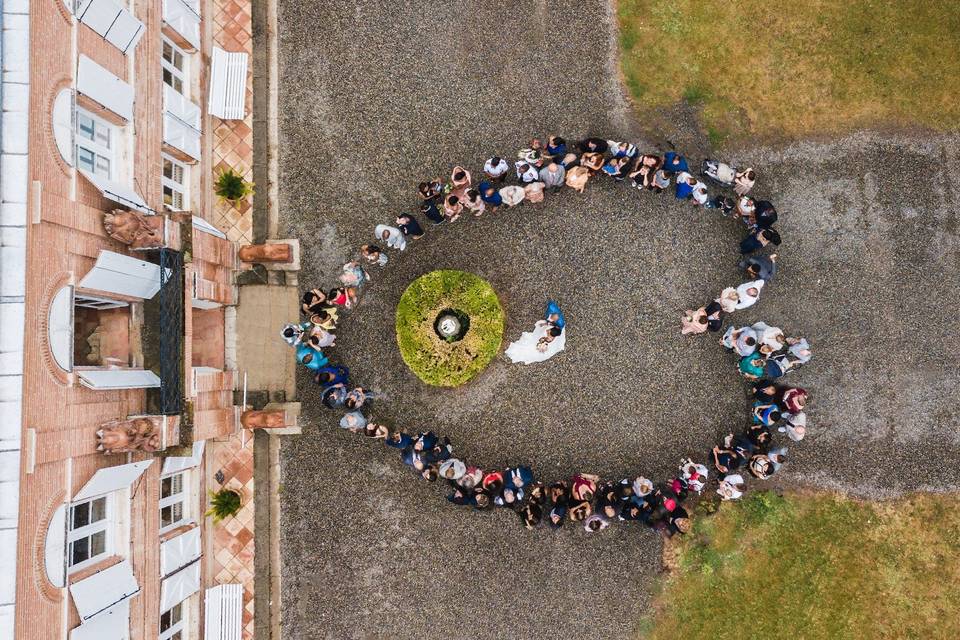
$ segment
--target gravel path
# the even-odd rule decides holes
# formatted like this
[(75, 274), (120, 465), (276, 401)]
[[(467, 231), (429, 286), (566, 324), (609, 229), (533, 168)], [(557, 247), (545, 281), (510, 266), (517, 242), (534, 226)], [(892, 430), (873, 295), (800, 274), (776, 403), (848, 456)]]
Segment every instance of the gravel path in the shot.
[[(345, 322), (332, 355), (352, 368), (358, 381), (389, 394), (375, 414), (411, 429), (430, 428), (453, 437), (458, 454), (489, 467), (529, 461), (548, 480), (582, 469), (617, 476), (633, 473), (667, 475), (682, 455), (704, 452), (721, 434), (744, 423), (745, 400), (730, 357), (711, 339), (679, 336), (678, 312), (738, 280), (736, 246), (742, 232), (731, 222), (660, 197), (597, 180), (581, 195), (565, 191), (544, 202), (432, 230), (378, 272), (360, 310)], [(605, 2), (481, 3), (363, 3), (347, 6), (280, 0), (282, 232), (302, 239), (303, 283), (328, 282), (352, 249), (371, 238), (372, 226), (415, 204), (414, 184), (462, 162), (475, 172), (490, 153), (511, 154), (531, 134), (630, 136), (645, 129), (630, 119), (611, 65), (611, 16)], [(879, 496), (913, 489), (954, 489), (960, 453), (954, 404), (960, 369), (957, 228), (960, 139), (902, 139), (865, 135), (830, 143), (743, 150), (730, 159), (760, 167), (759, 193), (773, 198), (783, 215), (782, 273), (755, 307), (734, 317), (740, 324), (762, 319), (812, 340), (816, 360), (794, 379), (813, 391), (810, 435), (795, 451), (787, 479)], [(615, 527), (592, 537), (578, 530), (524, 532), (511, 513), (477, 514), (445, 503), (440, 487), (424, 483), (400, 465), (396, 453), (336, 429), (313, 387), (301, 385), (304, 413), (318, 424), (282, 445), (283, 627), (287, 638), (412, 637), (625, 637), (648, 607), (660, 552), (659, 538), (637, 527)], [(523, 368), (498, 359), (472, 383), (455, 390), (425, 389), (404, 366), (393, 339), (393, 311), (403, 289), (414, 277), (437, 268), (467, 269), (491, 281), (508, 315), (504, 347), (536, 319), (547, 296), (560, 299), (568, 319), (568, 349), (546, 364)], [(696, 158), (701, 137), (680, 123), (670, 137)]]

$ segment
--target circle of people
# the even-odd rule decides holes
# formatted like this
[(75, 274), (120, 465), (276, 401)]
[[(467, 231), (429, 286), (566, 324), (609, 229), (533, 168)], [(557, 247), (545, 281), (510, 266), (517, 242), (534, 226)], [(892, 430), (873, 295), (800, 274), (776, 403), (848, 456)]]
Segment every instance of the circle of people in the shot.
[[(712, 466), (721, 500), (738, 500), (745, 491), (745, 474), (764, 481), (778, 472), (787, 459), (788, 448), (776, 440), (801, 441), (806, 433), (807, 390), (782, 384), (779, 380), (810, 360), (812, 352), (805, 338), (786, 337), (781, 329), (761, 322), (748, 326), (729, 326), (718, 342), (738, 357), (736, 369), (751, 385), (752, 404), (748, 425), (739, 433), (728, 433), (700, 462), (685, 457), (669, 480), (657, 483), (643, 476), (607, 481), (586, 472), (548, 484), (537, 481), (529, 466), (486, 471), (455, 456), (451, 441), (430, 431), (411, 433), (375, 421), (366, 410), (380, 395), (361, 386), (351, 387), (349, 369), (330, 362), (322, 350), (335, 345), (335, 331), (342, 310), (355, 307), (361, 291), (371, 280), (369, 269), (388, 265), (387, 249), (405, 251), (408, 240), (419, 240), (426, 232), (414, 215), (401, 212), (394, 225), (378, 224), (373, 232), (378, 243), (361, 245), (358, 256), (344, 265), (336, 286), (326, 290), (317, 287), (303, 294), (301, 310), (307, 320), (283, 327), (282, 336), (322, 390), (322, 401), (328, 408), (345, 412), (339, 423), (342, 429), (377, 440), (400, 452), (401, 461), (428, 482), (443, 481), (450, 486), (449, 502), (481, 511), (503, 507), (515, 511), (526, 528), (535, 528), (543, 522), (554, 529), (576, 521), (589, 533), (604, 529), (614, 522), (638, 521), (668, 536), (689, 531), (692, 522), (685, 501), (707, 488)], [(545, 192), (569, 188), (582, 194), (591, 178), (601, 176), (658, 194), (673, 186), (676, 198), (743, 222), (747, 232), (738, 249), (744, 257), (740, 265), (749, 279), (741, 285), (724, 289), (717, 298), (696, 310), (687, 310), (681, 321), (682, 334), (697, 334), (722, 330), (725, 315), (755, 305), (763, 288), (777, 274), (776, 254), (760, 253), (765, 248), (778, 246), (782, 240), (773, 226), (778, 216), (772, 203), (749, 196), (758, 175), (753, 168), (739, 169), (707, 158), (701, 165), (701, 176), (720, 190), (711, 196), (705, 182), (692, 174), (686, 158), (673, 150), (662, 154), (640, 154), (635, 144), (591, 137), (570, 145), (560, 135), (534, 141), (519, 151), (515, 162), (495, 156), (483, 162), (483, 178), (475, 187), (471, 171), (456, 165), (447, 180), (433, 179), (418, 184), (419, 212), (435, 226), (454, 223), (467, 213), (476, 216), (543, 200)], [(556, 327), (560, 308), (551, 300), (544, 316), (546, 326)]]

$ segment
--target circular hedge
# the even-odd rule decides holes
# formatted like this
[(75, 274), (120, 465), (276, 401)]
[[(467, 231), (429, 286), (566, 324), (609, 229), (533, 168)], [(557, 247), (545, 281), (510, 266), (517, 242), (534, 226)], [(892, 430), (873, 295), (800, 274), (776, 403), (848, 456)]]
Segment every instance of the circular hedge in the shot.
[[(452, 387), (465, 383), (486, 367), (499, 351), (504, 327), (504, 313), (494, 290), (485, 280), (471, 273), (453, 270), (438, 270), (426, 274), (413, 281), (402, 294), (396, 313), (396, 328), (397, 340), (402, 357), (411, 370), (424, 382), (430, 385)], [(452, 309), (469, 317), (469, 328), (461, 340), (446, 341), (435, 332), (435, 322), (439, 314)]]

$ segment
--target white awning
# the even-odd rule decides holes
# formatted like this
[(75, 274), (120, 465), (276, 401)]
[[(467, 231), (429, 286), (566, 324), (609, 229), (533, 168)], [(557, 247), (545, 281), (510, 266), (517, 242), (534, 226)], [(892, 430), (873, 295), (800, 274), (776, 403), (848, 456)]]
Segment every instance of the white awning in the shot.
[(153, 462), (153, 459), (139, 462), (132, 463), (99, 469), (72, 499), (73, 503), (114, 491), (128, 488), (132, 483), (136, 481)]
[(199, 591), (200, 585), (200, 564), (199, 560), (163, 580), (161, 584), (160, 610), (165, 611)]
[(70, 631), (69, 640), (129, 640), (130, 636), (129, 631), (129, 601), (128, 599), (91, 618), (79, 626)]
[(82, 621), (87, 621), (96, 615), (106, 611), (139, 592), (139, 587), (134, 576), (130, 562), (125, 559), (119, 563), (96, 573), (85, 579), (70, 585), (69, 589), (78, 613)]
[(201, 557), (201, 527), (195, 527), (160, 544), (160, 576), (168, 576)]
[(68, 165), (73, 165), (73, 143), (74, 128), (72, 119), (74, 111), (73, 98), (73, 91), (69, 88), (64, 88), (59, 91), (54, 101), (51, 116), (55, 143), (62, 158)]
[(139, 41), (144, 32), (144, 24), (129, 11), (118, 4), (113, 0), (81, 0), (76, 14), (79, 21), (87, 25), (106, 40), (125, 53), (131, 51)]
[(146, 388), (158, 388), (161, 384), (160, 378), (151, 371), (139, 369), (108, 369), (106, 370), (82, 370), (78, 371), (81, 384), (89, 388), (99, 390), (112, 390)]
[(85, 55), (79, 54), (76, 81), (76, 92), (86, 96), (127, 121), (133, 120), (134, 88)]
[(153, 298), (159, 290), (161, 285), (160, 279), (161, 273), (159, 265), (137, 259), (110, 251), (101, 251), (93, 268), (79, 281), (79, 287), (145, 299)]
[(179, 34), (196, 49), (200, 49), (200, 27), (199, 2), (195, 0), (186, 1), (180, 0), (163, 0), (163, 21)]
[(104, 197), (127, 207), (133, 209), (149, 214), (154, 214), (157, 212), (148, 206), (144, 199), (139, 195), (135, 189), (113, 182), (93, 173), (83, 170), (78, 171), (105, 196)]
[(73, 311), (74, 299), (72, 286), (68, 285), (58, 290), (51, 301), (48, 313), (48, 343), (53, 357), (58, 366), (65, 371), (72, 371), (73, 365), (73, 335), (74, 331), (73, 322)]
[(201, 463), (204, 450), (205, 441), (193, 442), (192, 452), (191, 456), (173, 456), (165, 458), (162, 469), (162, 475), (174, 473), (197, 466)]
[(192, 223), (194, 228), (226, 240), (227, 236), (224, 233), (202, 218), (194, 215), (192, 217)]

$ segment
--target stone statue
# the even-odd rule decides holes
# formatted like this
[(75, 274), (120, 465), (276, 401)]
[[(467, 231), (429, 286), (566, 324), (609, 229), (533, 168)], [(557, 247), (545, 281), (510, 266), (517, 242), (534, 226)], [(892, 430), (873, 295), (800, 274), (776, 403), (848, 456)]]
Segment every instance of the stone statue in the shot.
[(97, 431), (98, 443), (97, 449), (107, 454), (124, 452), (141, 451), (151, 452), (159, 450), (161, 444), (160, 417), (141, 416), (124, 420), (116, 420), (101, 425), (101, 429)]
[(104, 227), (110, 237), (124, 244), (138, 249), (159, 248), (163, 246), (163, 216), (147, 216), (139, 212), (119, 209), (104, 214)]

